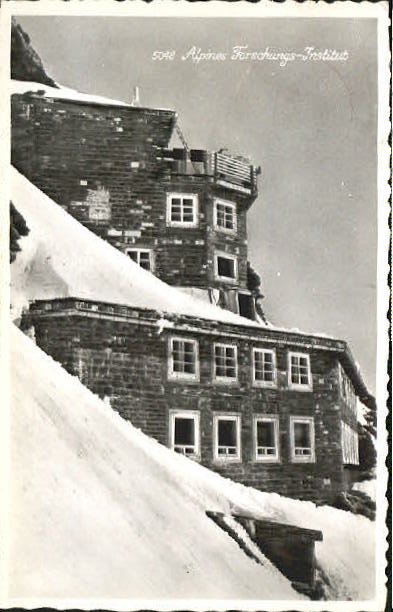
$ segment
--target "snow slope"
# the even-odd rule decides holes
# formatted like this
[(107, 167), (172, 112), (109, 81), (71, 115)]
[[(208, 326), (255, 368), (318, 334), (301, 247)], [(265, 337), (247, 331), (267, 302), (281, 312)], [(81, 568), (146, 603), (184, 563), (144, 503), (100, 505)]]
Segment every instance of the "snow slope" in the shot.
[[(30, 182), (12, 166), (11, 169), (11, 199), (25, 219), (31, 234), (21, 239), (20, 244), (22, 249), (12, 267), (11, 298), (13, 314), (16, 319), (27, 300), (75, 297), (157, 310), (162, 313), (180, 314), (250, 327), (260, 330), (267, 327), (262, 321), (253, 321), (209, 303), (203, 298), (170, 286), (139, 266), (128, 257), (86, 228)], [(325, 333), (312, 334), (293, 328), (289, 330), (268, 324), (268, 328), (278, 330), (327, 338)]]
[(368, 480), (360, 482), (356, 482), (352, 487), (353, 490), (362, 492), (366, 494), (374, 501), (376, 501), (376, 495), (377, 483), (376, 479), (370, 479), (372, 480)]
[(207, 598), (300, 598), (283, 576), (265, 558), (263, 567), (246, 556), (234, 541), (205, 515), (205, 509), (229, 510), (229, 503), (212, 485), (208, 471), (198, 466), (199, 478), (193, 479), (190, 473), (191, 461), (174, 454), (132, 427), (35, 346), (31, 340), (14, 327), (11, 332), (12, 364), (10, 552), (9, 594), (11, 598), (30, 597), (60, 598), (64, 597)]
[(254, 490), (228, 480), (190, 460), (174, 453), (138, 431), (34, 345), (32, 341), (14, 327), (11, 331), (11, 454), (9, 592), (10, 604), (23, 598), (43, 598), (44, 603), (53, 598), (80, 597), (183, 598), (300, 599), (283, 576), (262, 557), (263, 567), (247, 557), (232, 539), (206, 517), (205, 510), (245, 513), (324, 531), (324, 541), (316, 545), (317, 561), (330, 583), (328, 594), (331, 599), (365, 600), (374, 598), (374, 525), (368, 519), (345, 512)]
[(56, 204), (15, 169), (11, 166), (11, 198), (18, 211), (23, 215), (30, 230), (29, 235), (20, 242), (22, 250), (12, 267), (12, 306), (17, 311), (29, 299), (46, 299), (66, 297), (76, 297), (157, 310), (163, 313), (176, 313), (259, 328), (260, 324), (186, 294), (166, 284), (149, 272), (144, 270), (128, 257), (94, 234)]

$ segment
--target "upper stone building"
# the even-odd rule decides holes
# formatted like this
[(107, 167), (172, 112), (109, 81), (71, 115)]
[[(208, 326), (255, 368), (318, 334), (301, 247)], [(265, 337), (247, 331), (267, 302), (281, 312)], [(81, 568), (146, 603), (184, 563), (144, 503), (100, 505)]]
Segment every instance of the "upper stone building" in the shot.
[(63, 98), (65, 94), (53, 88), (45, 88), (46, 94), (29, 93), (27, 85), (23, 84), (24, 93), (13, 96), (12, 111), (13, 133), (12, 158), (16, 167), (21, 168), (28, 178), (82, 223), (164, 281), (175, 286), (194, 289), (208, 299), (244, 316), (256, 319), (254, 299), (259, 293), (249, 289), (248, 276), (246, 214), (257, 195), (257, 175), (261, 171), (244, 158), (220, 152), (168, 148), (177, 120), (175, 111), (137, 107), (106, 101)]
[[(55, 272), (45, 273), (45, 259), (36, 261), (34, 270), (44, 281), (35, 285), (26, 323), (34, 326), (37, 343), (99, 395), (107, 397), (119, 413), (158, 441), (233, 479), (258, 488), (319, 501), (332, 500), (346, 485), (346, 467), (358, 464), (357, 398), (368, 405), (372, 400), (345, 341), (268, 326), (256, 301), (259, 297), (258, 286), (249, 285), (246, 216), (257, 195), (258, 170), (246, 159), (223, 152), (168, 148), (178, 118), (173, 110), (144, 108), (27, 82), (14, 84), (12, 100), (12, 162), (21, 173), (75, 219), (133, 260), (112, 264), (94, 246), (76, 268), (74, 258), (63, 257)], [(57, 225), (64, 224), (64, 233), (76, 232), (72, 249), (85, 253), (84, 242), (91, 244), (91, 234), (78, 232), (67, 216), (57, 217), (51, 207), (57, 206), (34, 191), (41, 220), (54, 215), (47, 232), (56, 225), (60, 253), (62, 240)], [(79, 279), (97, 274), (97, 266), (103, 269), (102, 286), (90, 293)], [(12, 197), (29, 224), (28, 190), (23, 197)], [(125, 289), (120, 295), (105, 272), (108, 267)], [(67, 292), (57, 280), (68, 273)], [(53, 266), (59, 257), (55, 247), (49, 258)]]

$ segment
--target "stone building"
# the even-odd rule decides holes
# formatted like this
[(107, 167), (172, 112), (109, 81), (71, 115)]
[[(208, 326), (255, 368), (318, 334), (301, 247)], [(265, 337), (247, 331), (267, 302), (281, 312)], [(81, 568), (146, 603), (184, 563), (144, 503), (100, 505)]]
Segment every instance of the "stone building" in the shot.
[[(55, 294), (48, 299), (44, 289), (31, 304), (26, 319), (34, 326), (37, 343), (100, 396), (109, 398), (112, 406), (125, 418), (163, 444), (235, 480), (260, 489), (318, 501), (329, 500), (346, 486), (346, 467), (358, 464), (357, 402), (369, 403), (371, 399), (346, 342), (341, 340), (276, 328), (266, 322), (258, 302), (260, 296), (248, 279), (246, 215), (256, 198), (258, 170), (247, 159), (224, 152), (168, 148), (178, 120), (175, 111), (143, 108), (32, 84), (16, 84), (12, 97), (12, 160), (18, 170), (78, 221), (132, 259), (151, 274), (134, 274), (134, 296), (125, 303), (111, 303), (99, 296), (86, 300), (80, 293), (66, 298)], [(187, 314), (167, 303), (161, 308), (151, 306), (145, 284), (152, 274), (201, 305), (201, 314)]]

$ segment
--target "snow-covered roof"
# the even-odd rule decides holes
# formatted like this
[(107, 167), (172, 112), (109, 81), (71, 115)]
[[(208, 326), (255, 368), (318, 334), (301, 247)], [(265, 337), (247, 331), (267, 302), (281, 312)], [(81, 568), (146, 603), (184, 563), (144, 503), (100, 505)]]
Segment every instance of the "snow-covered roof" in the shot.
[[(57, 84), (59, 87), (52, 87), (44, 84), (31, 81), (24, 81), (10, 80), (10, 94), (40, 93), (43, 97), (63, 100), (67, 100), (81, 103), (108, 106), (116, 106), (130, 108), (141, 108), (132, 105), (132, 104), (102, 96), (85, 93)], [(155, 110), (171, 110), (161, 108)]]
[[(66, 608), (81, 607), (81, 598), (95, 599), (87, 608), (106, 608), (104, 598), (155, 599), (236, 599), (241, 610), (240, 600), (286, 600), (302, 598), (254, 545), (252, 550), (264, 564), (258, 564), (248, 557), (232, 539), (206, 516), (206, 510), (253, 516), (323, 531), (323, 542), (316, 542), (316, 561), (325, 579), (326, 597), (332, 600), (366, 600), (375, 597), (374, 573), (375, 525), (364, 517), (330, 507), (317, 507), (313, 504), (258, 491), (233, 482), (170, 450), (140, 432), (94, 395), (12, 325), (10, 332), (11, 372), (9, 524), (9, 546), (6, 570), (7, 607), (63, 607), (64, 602), (79, 597), (78, 606), (65, 604)], [(238, 527), (240, 539), (251, 545), (246, 533)], [(145, 603), (135, 609), (152, 609)], [(265, 603), (252, 609), (269, 609)], [(134, 605), (123, 605), (121, 609), (134, 609)], [(294, 603), (290, 609), (304, 609)], [(175, 602), (169, 609), (179, 609)]]

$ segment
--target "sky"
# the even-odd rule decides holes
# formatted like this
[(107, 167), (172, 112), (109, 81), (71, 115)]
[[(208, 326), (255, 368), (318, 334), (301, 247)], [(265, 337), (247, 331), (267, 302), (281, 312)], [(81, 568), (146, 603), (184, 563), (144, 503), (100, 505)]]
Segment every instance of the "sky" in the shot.
[[(231, 152), (250, 156), (253, 163), (263, 169), (259, 179), (259, 194), (248, 215), (249, 259), (261, 276), (265, 311), (272, 324), (332, 335), (348, 342), (371, 392), (375, 392), (376, 332), (377, 184), (377, 46), (376, 19), (283, 18), (235, 19), (231, 18), (25, 17), (16, 18), (28, 34), (47, 71), (57, 82), (84, 92), (130, 101), (134, 86), (139, 86), (141, 106), (171, 108), (178, 112), (180, 126), (190, 147), (217, 150), (224, 147)], [(322, 61), (294, 59), (283, 66), (275, 60), (230, 60), (233, 47), (248, 45), (247, 51), (304, 52), (305, 48), (346, 52), (346, 61)], [(227, 60), (192, 62), (192, 47), (204, 53), (227, 53)], [(153, 60), (154, 51), (175, 51), (173, 59)]]

